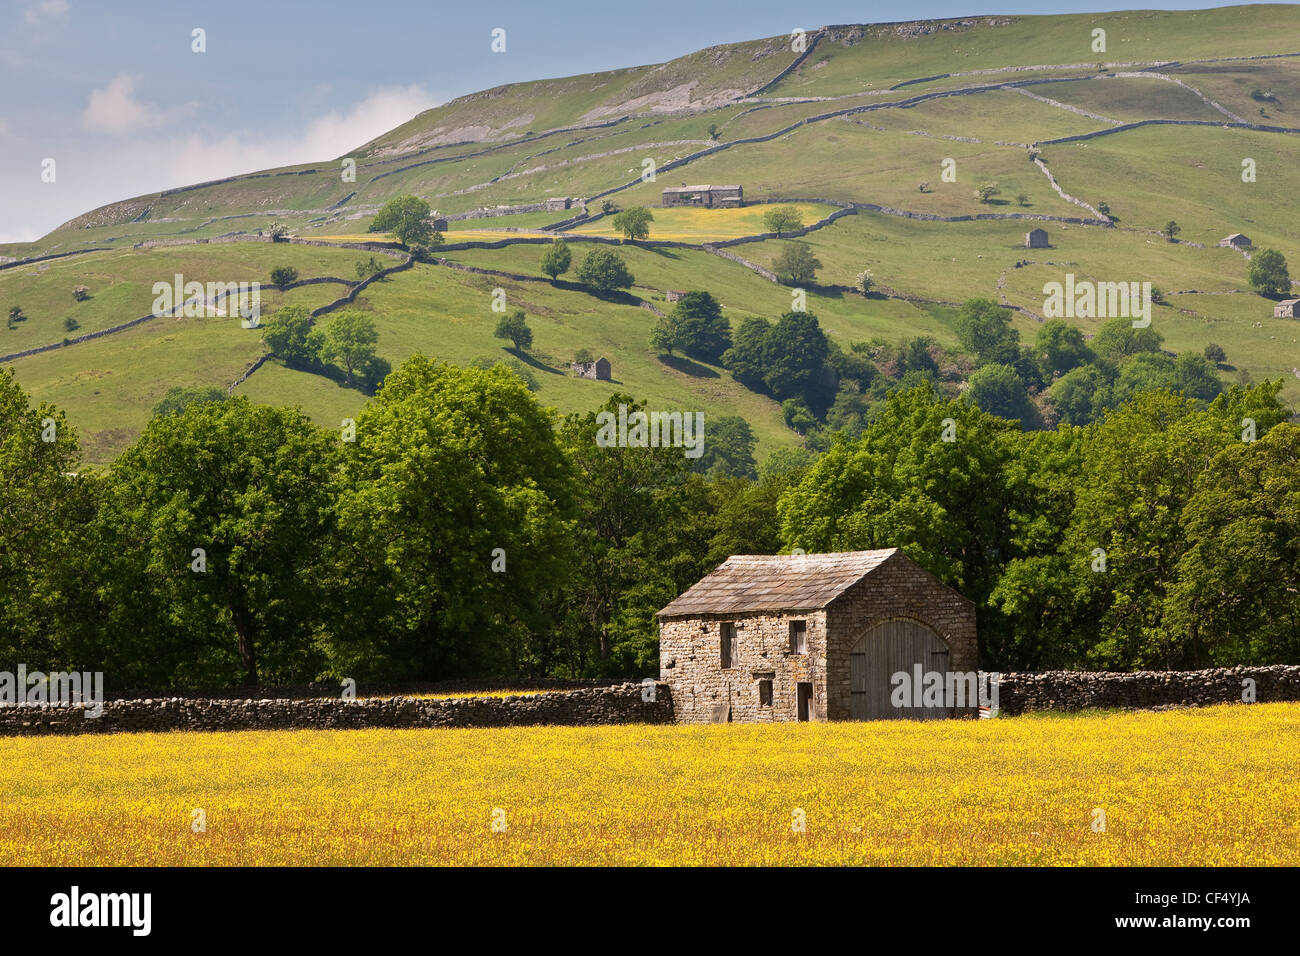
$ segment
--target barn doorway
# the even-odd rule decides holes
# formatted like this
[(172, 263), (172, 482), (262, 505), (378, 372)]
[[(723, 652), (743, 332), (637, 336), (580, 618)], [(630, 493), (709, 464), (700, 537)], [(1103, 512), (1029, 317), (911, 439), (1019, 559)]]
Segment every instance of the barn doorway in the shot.
[(919, 698), (913, 702), (919, 706), (898, 708), (893, 705), (890, 696), (896, 684), (892, 677), (902, 671), (912, 682), (916, 666), (920, 665), (923, 674), (938, 673), (945, 679), (949, 671), (950, 650), (941, 637), (932, 629), (918, 621), (907, 619), (896, 619), (875, 624), (861, 636), (850, 652), (851, 719), (858, 720), (896, 719), (943, 719), (951, 716), (951, 708), (946, 706), (921, 707)]
[(809, 721), (811, 717), (812, 683), (801, 682), (797, 684), (797, 717), (798, 721)]

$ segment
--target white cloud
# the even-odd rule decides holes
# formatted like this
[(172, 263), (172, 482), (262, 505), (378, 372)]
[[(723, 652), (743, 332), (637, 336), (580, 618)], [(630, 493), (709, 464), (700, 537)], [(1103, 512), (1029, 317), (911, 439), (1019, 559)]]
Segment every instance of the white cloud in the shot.
[[(282, 123), (269, 135), (254, 131), (209, 135), (196, 131), (147, 129), (132, 137), (77, 135), (75, 148), (60, 151), (58, 185), (16, 186), (36, 182), (40, 169), (19, 163), (16, 156), (0, 150), (0, 234), (10, 241), (32, 241), (61, 223), (103, 205), (160, 190), (276, 167), (333, 160), (436, 105), (439, 99), (419, 85), (378, 89), (353, 106), (335, 108), (291, 128)], [(149, 110), (134, 99), (134, 87), (117, 85), (126, 94), (112, 113), (122, 122), (104, 127), (116, 132), (133, 123), (152, 121), (122, 103)]]
[(188, 112), (187, 108), (167, 110), (144, 103), (135, 97), (136, 78), (124, 72), (116, 75), (105, 88), (91, 91), (88, 105), (82, 115), (82, 123), (88, 130), (117, 134), (124, 134), (166, 125)]
[(69, 10), (69, 3), (65, 0), (40, 0), (29, 5), (25, 14), (26, 23), (31, 26), (38, 26), (45, 22), (60, 21), (66, 20)]
[(331, 111), (310, 121), (305, 128), (290, 135), (269, 138), (253, 135), (232, 134), (215, 141), (197, 134), (169, 147), (171, 186), (198, 182), (273, 167), (324, 161), (342, 156), (437, 104), (438, 100), (421, 86), (382, 88), (346, 111)]

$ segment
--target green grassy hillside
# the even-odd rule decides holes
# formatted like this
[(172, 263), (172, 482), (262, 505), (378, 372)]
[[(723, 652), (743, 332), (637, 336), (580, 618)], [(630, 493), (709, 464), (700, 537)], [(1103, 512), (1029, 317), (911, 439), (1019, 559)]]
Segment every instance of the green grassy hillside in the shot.
[[(741, 183), (748, 201), (797, 199), (809, 224), (835, 208), (820, 201), (868, 206), (804, 237), (822, 264), (807, 305), (838, 344), (928, 336), (955, 349), (954, 306), (977, 295), (1012, 304), (1022, 339), (1033, 339), (1045, 284), (1069, 273), (1102, 281), (1150, 281), (1168, 295), (1153, 317), (1169, 351), (1199, 351), (1211, 340), (1226, 348), (1223, 376), (1284, 377), (1286, 399), (1300, 401), (1300, 327), (1272, 316), (1272, 301), (1249, 292), (1246, 257), (1214, 244), (1235, 231), (1282, 252), (1300, 276), (1300, 7), (1259, 5), (1202, 11), (1013, 17), (807, 29), (812, 49), (801, 59), (785, 36), (710, 48), (664, 64), (498, 87), (432, 109), (354, 151), (356, 179), (344, 180), (341, 157), (123, 201), (88, 212), (33, 243), (0, 247), (0, 255), (23, 258), (109, 246), (107, 250), (0, 269), (0, 310), (20, 306), (27, 318), (0, 332), (0, 356), (105, 329), (151, 312), (155, 281), (268, 281), (273, 266), (292, 265), (304, 279), (330, 275), (354, 283), (360, 249), (239, 242), (136, 247), (138, 243), (250, 236), (278, 221), (303, 238), (363, 235), (380, 204), (413, 193), (444, 214), (578, 196), (597, 215), (604, 197), (621, 206), (659, 206), (661, 189), (685, 183)], [(380, 332), (379, 353), (395, 365), (416, 350), (456, 362), (510, 359), (493, 333), (492, 289), (528, 314), (535, 345), (525, 358), (541, 401), (565, 412), (589, 409), (620, 390), (659, 406), (745, 416), (759, 436), (759, 455), (799, 443), (775, 401), (742, 387), (722, 368), (658, 356), (648, 343), (654, 308), (667, 312), (669, 289), (708, 289), (734, 325), (748, 317), (774, 318), (791, 307), (791, 292), (703, 245), (762, 233), (763, 204), (736, 211), (656, 210), (648, 244), (620, 247), (637, 279), (630, 299), (601, 299), (571, 282), (522, 281), (423, 263), (369, 287), (354, 306), (372, 312)], [(178, 384), (232, 385), (264, 351), (259, 335), (228, 318), (156, 319), (134, 329), (11, 361), (29, 393), (67, 408), (91, 463), (106, 464), (135, 438), (161, 394)], [(477, 247), (444, 252), (453, 263), (540, 278), (541, 247), (505, 230), (537, 229), (573, 213), (522, 211), (513, 215), (453, 220), (447, 241), (472, 237)], [(297, 404), (329, 426), (361, 408), (362, 393), (270, 361), (237, 388), (258, 401)], [(262, 292), (264, 312), (292, 303), (319, 309), (349, 288), (331, 283)], [(614, 383), (575, 379), (566, 367), (579, 348), (611, 359)], [(729, 249), (760, 267), (770, 267), (789, 240), (765, 239)], [(583, 237), (616, 235), (608, 217), (569, 229), (576, 265), (591, 247)], [(869, 299), (844, 290), (864, 268), (872, 270), (882, 293)], [(1026, 250), (1023, 234), (1037, 224), (1049, 229), (1051, 248)], [(1170, 218), (1183, 228), (1174, 244), (1157, 235)], [(982, 183), (996, 183), (1000, 193), (984, 203), (974, 193)], [(1096, 28), (1106, 30), (1106, 52), (1091, 50)], [(1255, 182), (1241, 181), (1245, 158), (1255, 160)], [(1093, 210), (1104, 201), (1115, 221), (1099, 220)], [(647, 158), (657, 170), (653, 181), (640, 180)], [(77, 284), (91, 289), (84, 303), (71, 296)], [(1117, 124), (1163, 121), (1112, 132)], [(1078, 319), (1089, 335), (1100, 320)]]

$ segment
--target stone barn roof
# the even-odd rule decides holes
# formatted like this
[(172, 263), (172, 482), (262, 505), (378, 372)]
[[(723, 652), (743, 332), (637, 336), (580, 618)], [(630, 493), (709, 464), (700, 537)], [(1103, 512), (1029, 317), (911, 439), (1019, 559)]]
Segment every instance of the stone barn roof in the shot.
[(878, 550), (798, 555), (734, 555), (660, 611), (659, 617), (690, 617), (702, 615), (774, 611), (816, 610), (826, 607), (894, 555), (902, 553), (896, 548)]

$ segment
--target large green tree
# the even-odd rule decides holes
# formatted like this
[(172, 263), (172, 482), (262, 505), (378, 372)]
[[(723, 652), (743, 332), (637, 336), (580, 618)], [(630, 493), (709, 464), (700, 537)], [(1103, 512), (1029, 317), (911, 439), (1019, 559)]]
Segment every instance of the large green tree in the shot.
[(623, 258), (612, 250), (605, 248), (595, 248), (587, 255), (577, 271), (577, 277), (579, 281), (592, 287), (599, 292), (608, 294), (618, 289), (630, 288), (635, 280)]
[(1248, 280), (1254, 290), (1262, 295), (1280, 297), (1287, 294), (1292, 290), (1287, 263), (1282, 254), (1275, 249), (1265, 249), (1253, 255), (1248, 266)]
[(413, 195), (407, 195), (394, 198), (385, 203), (370, 225), (368, 231), (374, 233), (392, 233), (403, 246), (409, 247), (413, 244), (427, 244), (434, 240), (435, 233), (430, 218), (431, 208), (427, 202)]
[(179, 413), (153, 419), (133, 446), (117, 461), (105, 479), (103, 504), (95, 526), (104, 610), (105, 663), (127, 686), (190, 685), (299, 681), (316, 677), (321, 662), (312, 644), (322, 598), (316, 573), (331, 530), (330, 481), (338, 438), (316, 427), (299, 411), (252, 404), (242, 396), (223, 401), (191, 405)]
[(78, 475), (80, 454), (76, 437), (63, 412), (46, 403), (33, 406), (9, 369), (0, 369), (0, 669), (12, 672), (16, 663), (26, 663), (31, 669), (61, 665), (77, 667), (91, 662), (69, 651), (66, 641), (86, 625), (84, 601), (94, 592), (87, 577), (92, 563), (81, 530), (93, 515), (95, 483), (92, 477)]
[(336, 495), (339, 538), (331, 579), (334, 626), (328, 648), (335, 671), (360, 677), (433, 679), (533, 672), (537, 659), (536, 639), (554, 630), (547, 610), (569, 577), (574, 491), (571, 467), (557, 439), (552, 412), (539, 406), (524, 383), (503, 366), (463, 370), (416, 354), (390, 375), (381, 392), (356, 419), (356, 442), (344, 445)]

